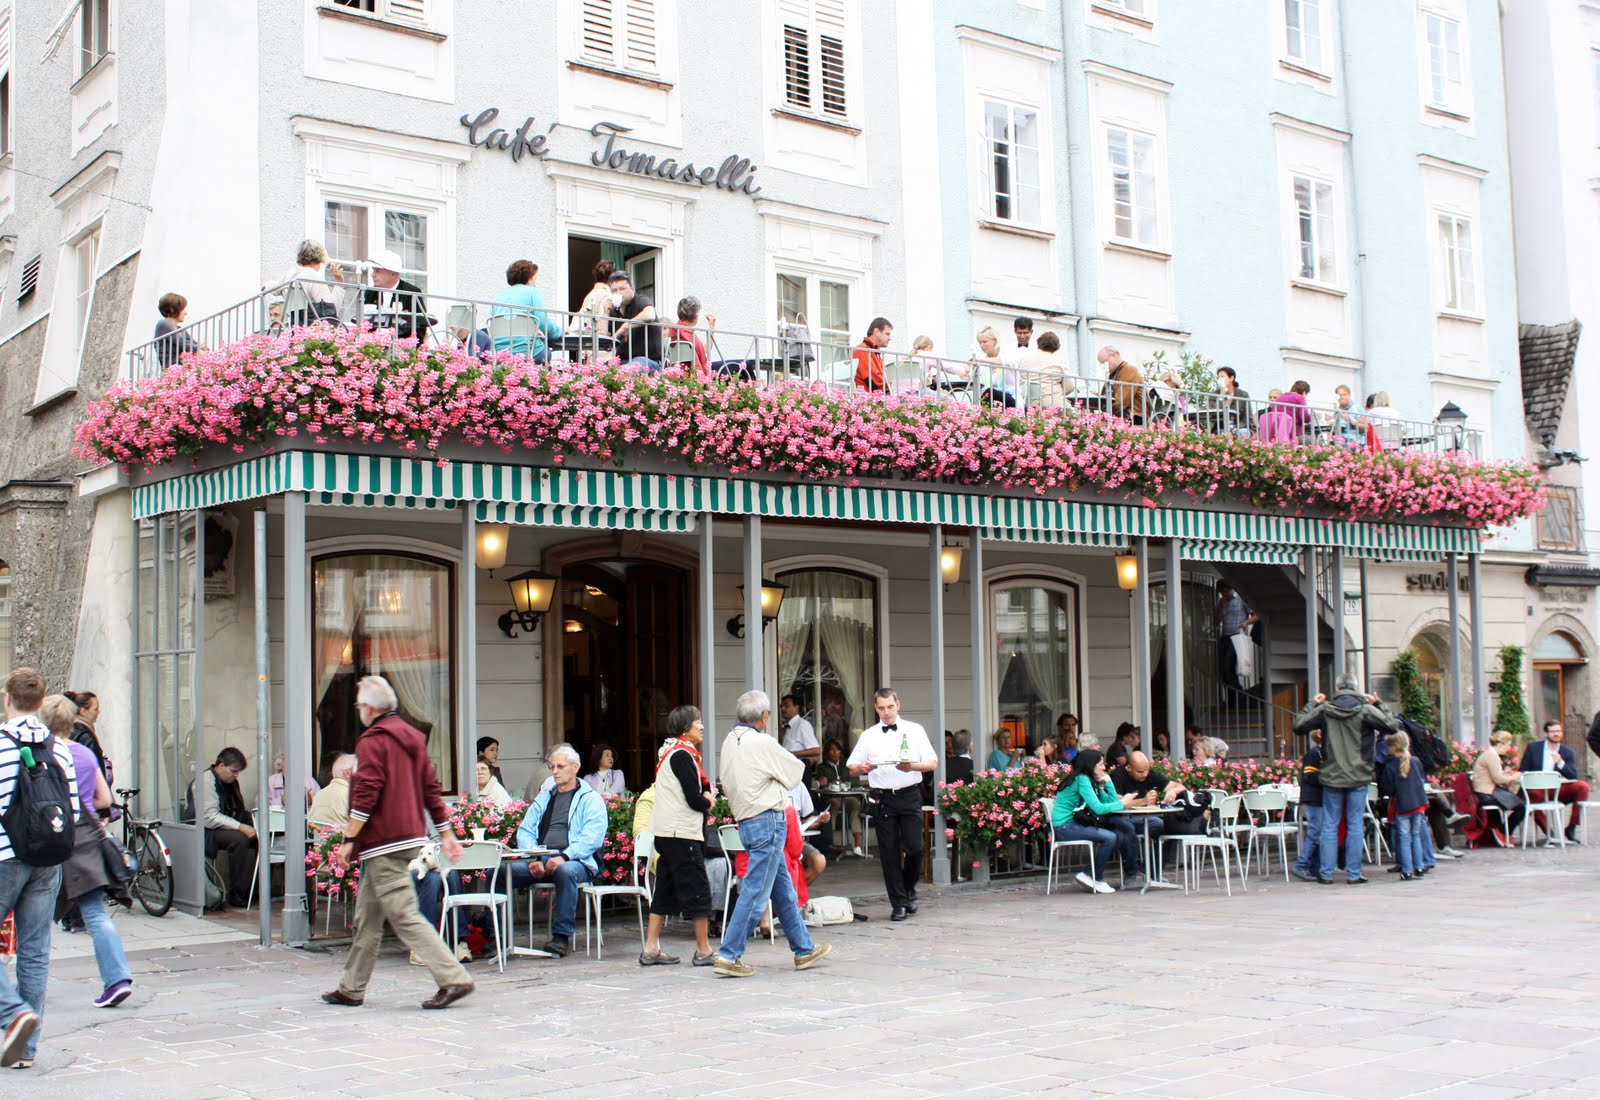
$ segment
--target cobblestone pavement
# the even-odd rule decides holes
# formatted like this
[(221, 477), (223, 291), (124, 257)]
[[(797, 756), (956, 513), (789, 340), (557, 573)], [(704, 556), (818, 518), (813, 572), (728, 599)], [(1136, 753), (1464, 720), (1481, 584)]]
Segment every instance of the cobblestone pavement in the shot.
[(869, 922), (821, 930), (835, 953), (812, 972), (793, 973), (783, 943), (750, 948), (756, 978), (721, 980), (702, 968), (638, 968), (631, 915), (612, 920), (606, 960), (514, 961), (503, 976), (490, 964), (473, 964), (480, 991), (444, 1013), (418, 1010), (432, 983), (395, 948), (386, 953), (362, 1009), (325, 1007), (316, 996), (335, 985), (344, 950), (296, 951), (216, 942), (135, 952), (136, 997), (115, 1012), (88, 1007), (99, 987), (90, 958), (59, 959), (52, 976), (46, 1034), (33, 1071), (0, 1071), (0, 1095), (182, 1097), (476, 1097), (626, 1095), (779, 1096), (845, 1087), (862, 1096), (1138, 1095), (1183, 1098), (1437, 1097), (1590, 1100), (1600, 1096), (1600, 991), (1594, 882), (1600, 851), (1569, 850), (1475, 853), (1413, 884), (1376, 871), (1370, 885), (1322, 887), (1253, 877), (1249, 892), (1089, 896), (1072, 886), (1047, 898), (1040, 883), (924, 892), (920, 914), (892, 925), (880, 899)]

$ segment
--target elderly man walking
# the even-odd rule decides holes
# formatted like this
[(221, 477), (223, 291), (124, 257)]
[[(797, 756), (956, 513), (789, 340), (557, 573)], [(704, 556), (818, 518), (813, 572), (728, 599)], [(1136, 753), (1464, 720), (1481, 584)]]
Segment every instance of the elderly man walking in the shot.
[(795, 970), (807, 970), (831, 951), (829, 943), (813, 944), (799, 911), (795, 890), (784, 861), (787, 792), (800, 782), (805, 765), (764, 731), (770, 717), (770, 698), (762, 691), (747, 691), (736, 700), (736, 725), (723, 741), (719, 757), (719, 778), (749, 860), (734, 909), (727, 917), (714, 968), (719, 976), (748, 977), (755, 971), (741, 960), (753, 928), (770, 900), (793, 953)]
[(417, 892), (408, 867), (426, 841), (425, 810), (439, 830), (441, 851), (450, 862), (459, 861), (463, 850), (450, 825), (437, 774), (427, 752), (425, 735), (399, 717), (396, 695), (384, 677), (366, 676), (358, 684), (356, 710), (365, 729), (354, 746), (357, 763), (351, 785), (348, 827), (335, 857), (347, 865), (359, 858), (361, 863), (355, 933), (339, 987), (321, 996), (327, 1004), (361, 1006), (382, 940), (386, 921), (415, 959), (428, 967), (439, 989), (420, 1005), (425, 1009), (443, 1009), (473, 991), (474, 986), (464, 968), (451, 955), (436, 930), (419, 914)]
[(1370, 731), (1394, 732), (1399, 726), (1376, 694), (1360, 694), (1358, 680), (1351, 674), (1341, 674), (1336, 681), (1334, 697), (1319, 694), (1296, 716), (1295, 733), (1306, 734), (1318, 728), (1323, 732), (1323, 760), (1318, 775), (1322, 792), (1322, 829), (1318, 881), (1332, 885), (1337, 864), (1340, 824), (1346, 826), (1345, 866), (1348, 884), (1362, 884), (1368, 881), (1362, 873), (1364, 818), (1368, 787), (1375, 777), (1371, 751), (1363, 752), (1363, 744)]

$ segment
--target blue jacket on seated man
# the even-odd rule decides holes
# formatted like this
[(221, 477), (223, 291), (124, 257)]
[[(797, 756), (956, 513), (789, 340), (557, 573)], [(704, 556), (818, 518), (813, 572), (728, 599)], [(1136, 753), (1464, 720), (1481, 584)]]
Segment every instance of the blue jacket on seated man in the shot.
[(546, 879), (555, 885), (552, 919), (552, 938), (543, 948), (558, 955), (567, 954), (575, 927), (578, 887), (591, 880), (599, 871), (597, 857), (605, 842), (609, 819), (605, 799), (589, 785), (578, 780), (579, 758), (572, 750), (557, 749), (550, 761), (555, 783), (541, 792), (530, 806), (517, 832), (517, 846), (522, 849), (549, 848), (554, 854), (514, 865), (513, 883)]

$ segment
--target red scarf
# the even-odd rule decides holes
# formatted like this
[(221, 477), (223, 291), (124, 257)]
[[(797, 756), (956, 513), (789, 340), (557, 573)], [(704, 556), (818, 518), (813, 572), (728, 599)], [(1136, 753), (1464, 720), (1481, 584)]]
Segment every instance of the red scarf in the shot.
[(659, 773), (671, 753), (680, 749), (687, 752), (693, 760), (702, 783), (703, 788), (709, 785), (709, 781), (705, 773), (698, 747), (686, 739), (679, 737), (669, 737), (658, 751), (657, 778), (659, 782)]

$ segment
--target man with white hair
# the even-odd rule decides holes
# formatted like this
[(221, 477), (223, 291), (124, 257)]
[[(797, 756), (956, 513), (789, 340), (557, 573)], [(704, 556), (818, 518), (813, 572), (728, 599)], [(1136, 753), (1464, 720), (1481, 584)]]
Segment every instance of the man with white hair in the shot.
[(426, 841), (425, 811), (439, 829), (441, 852), (452, 863), (460, 860), (463, 850), (450, 824), (438, 777), (428, 754), (425, 735), (399, 717), (395, 692), (383, 677), (366, 676), (358, 684), (356, 710), (365, 729), (355, 745), (356, 767), (351, 785), (348, 826), (335, 858), (347, 866), (359, 857), (361, 867), (354, 938), (339, 987), (321, 996), (327, 1004), (361, 1006), (379, 950), (386, 921), (417, 960), (428, 967), (439, 988), (435, 995), (421, 1003), (424, 1009), (443, 1009), (473, 991), (474, 986), (464, 968), (450, 954), (435, 928), (422, 919), (409, 866)]
[(350, 798), (350, 781), (355, 769), (357, 758), (354, 754), (340, 754), (331, 766), (329, 785), (318, 792), (307, 811), (306, 820), (309, 825), (321, 828), (333, 828), (343, 832), (348, 823)]
[(551, 938), (543, 945), (543, 950), (557, 957), (565, 957), (572, 949), (579, 886), (593, 880), (599, 869), (597, 858), (607, 837), (608, 813), (604, 799), (591, 785), (579, 781), (581, 757), (571, 746), (562, 744), (551, 750), (548, 756), (554, 782), (539, 793), (528, 810), (516, 834), (519, 849), (548, 849), (554, 854), (527, 862), (527, 870), (532, 880), (550, 880), (554, 886)]
[(714, 965), (717, 975), (748, 978), (755, 970), (741, 960), (755, 923), (771, 901), (792, 952), (796, 971), (808, 969), (832, 950), (829, 943), (813, 944), (800, 913), (794, 884), (787, 871), (784, 855), (788, 824), (786, 817), (789, 791), (801, 782), (805, 765), (765, 732), (772, 704), (765, 692), (754, 690), (743, 693), (736, 702), (736, 727), (725, 737), (718, 756), (721, 791), (728, 799), (748, 861), (736, 903), (725, 919), (723, 935)]

